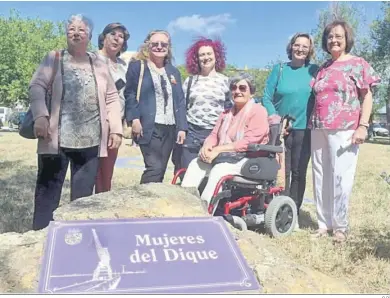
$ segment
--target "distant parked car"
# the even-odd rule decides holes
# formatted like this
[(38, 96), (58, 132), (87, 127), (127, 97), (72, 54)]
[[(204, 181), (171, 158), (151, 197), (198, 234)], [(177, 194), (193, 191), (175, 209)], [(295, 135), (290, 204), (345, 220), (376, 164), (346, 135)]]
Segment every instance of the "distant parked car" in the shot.
[(26, 112), (15, 112), (13, 113), (12, 113), (9, 119), (9, 127), (11, 128), (15, 128), (19, 129), (21, 124), (23, 121), (26, 114)]
[(0, 107), (0, 119), (2, 122), (4, 126), (4, 122), (5, 123), (12, 112), (12, 109), (7, 107)]
[(385, 125), (382, 125), (378, 123), (376, 123), (372, 125), (373, 135), (376, 136), (388, 137), (389, 135), (389, 131), (386, 127), (385, 129)]

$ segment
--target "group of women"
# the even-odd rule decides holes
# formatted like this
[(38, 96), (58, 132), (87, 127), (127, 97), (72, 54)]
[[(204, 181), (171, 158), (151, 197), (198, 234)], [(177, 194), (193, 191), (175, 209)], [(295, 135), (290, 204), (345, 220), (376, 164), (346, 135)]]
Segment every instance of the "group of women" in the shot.
[[(71, 200), (96, 193), (110, 190), (115, 161), (121, 144), (123, 122), (131, 127), (134, 141), (139, 145), (145, 164), (145, 169), (140, 183), (162, 182), (171, 156), (176, 169), (188, 168), (182, 180), (182, 187), (198, 187), (205, 175), (210, 176), (201, 197), (208, 204), (219, 178), (228, 174), (239, 174), (241, 166), (248, 157), (244, 155), (235, 162), (220, 161), (217, 157), (226, 152), (244, 153), (251, 143), (266, 144), (269, 139), (269, 124), (278, 123), (283, 115), (289, 114), (296, 119), (291, 129), (284, 131), (285, 145), (286, 193), (294, 199), (299, 211), (304, 197), (308, 162), (312, 160), (314, 193), (319, 228), (313, 236), (322, 237), (333, 233), (334, 241), (343, 242), (348, 238), (348, 208), (357, 162), (359, 147), (365, 140), (372, 107), (372, 88), (381, 81), (370, 65), (362, 58), (351, 55), (354, 39), (352, 30), (346, 22), (336, 21), (326, 26), (322, 38), (322, 49), (332, 57), (320, 66), (311, 63), (314, 53), (313, 39), (308, 34), (296, 33), (287, 45), (288, 62), (275, 65), (269, 76), (261, 103), (254, 101), (256, 89), (253, 79), (248, 74), (240, 74), (230, 79), (223, 74), (226, 62), (225, 48), (221, 41), (201, 38), (191, 45), (186, 54), (186, 67), (190, 76), (182, 83), (180, 72), (173, 64), (171, 36), (165, 30), (154, 30), (148, 34), (133, 60), (127, 63), (119, 57), (126, 50), (130, 32), (120, 23), (109, 24), (99, 36), (99, 50), (96, 54), (87, 51), (93, 29), (92, 22), (83, 16), (75, 15), (69, 19), (66, 30), (68, 45), (67, 50), (49, 53), (36, 71), (30, 85), (30, 100), (35, 122), (34, 128), (38, 140), (38, 175), (36, 187), (33, 229), (43, 229), (53, 218), (53, 212), (58, 206), (69, 161), (71, 165)], [(52, 95), (47, 101), (49, 88)]]

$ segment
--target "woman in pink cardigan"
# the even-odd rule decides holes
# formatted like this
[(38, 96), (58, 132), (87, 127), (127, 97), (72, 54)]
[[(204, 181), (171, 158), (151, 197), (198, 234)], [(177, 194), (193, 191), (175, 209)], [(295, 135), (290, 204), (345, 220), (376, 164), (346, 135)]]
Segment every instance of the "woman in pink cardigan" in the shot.
[[(119, 148), (122, 138), (121, 107), (118, 93), (105, 61), (96, 55), (87, 53), (87, 49), (92, 36), (93, 25), (91, 21), (82, 15), (74, 15), (69, 18), (66, 28), (68, 48), (59, 52), (51, 52), (46, 56), (34, 75), (30, 84), (29, 93), (31, 108), (34, 119), (34, 132), (38, 139), (38, 175), (36, 184), (33, 223), (33, 230), (44, 229), (53, 219), (53, 211), (58, 207), (69, 162), (71, 169), (71, 200), (92, 195), (99, 163), (99, 157), (107, 157), (107, 148)], [(46, 102), (45, 97), (46, 92), (49, 88), (53, 89), (50, 102)]]
[(208, 207), (218, 181), (225, 175), (239, 175), (242, 165), (248, 160), (246, 156), (236, 163), (221, 162), (214, 165), (213, 163), (220, 153), (229, 152), (244, 152), (248, 150), (248, 145), (253, 143), (262, 144), (267, 144), (269, 140), (269, 131), (268, 116), (265, 108), (254, 102), (253, 97), (255, 93), (255, 86), (251, 78), (245, 74), (241, 74), (231, 79), (230, 86), (234, 103), (232, 108), (223, 112), (220, 116), (214, 128), (211, 133), (206, 139), (203, 146), (200, 151), (199, 156), (190, 163), (181, 185), (183, 187), (194, 187), (198, 188), (205, 176), (208, 174), (208, 181), (200, 197)]

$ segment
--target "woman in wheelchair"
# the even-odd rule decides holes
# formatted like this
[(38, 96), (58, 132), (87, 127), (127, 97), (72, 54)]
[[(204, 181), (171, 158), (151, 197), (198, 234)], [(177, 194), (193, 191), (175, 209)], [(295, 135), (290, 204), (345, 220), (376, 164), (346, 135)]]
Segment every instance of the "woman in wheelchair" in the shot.
[[(215, 189), (219, 181), (223, 176), (230, 175), (239, 175), (243, 164), (248, 160), (249, 155), (246, 154), (249, 144), (267, 144), (269, 139), (269, 131), (268, 116), (265, 108), (254, 102), (253, 97), (255, 93), (255, 86), (251, 77), (246, 74), (241, 74), (231, 79), (230, 86), (234, 103), (232, 108), (223, 112), (219, 117), (215, 126), (211, 133), (206, 139), (200, 151), (199, 157), (191, 161), (181, 184), (182, 187), (199, 187), (205, 177), (208, 176), (207, 184), (201, 194), (201, 199), (209, 206), (212, 197)], [(247, 153), (257, 156), (262, 154), (261, 152)]]

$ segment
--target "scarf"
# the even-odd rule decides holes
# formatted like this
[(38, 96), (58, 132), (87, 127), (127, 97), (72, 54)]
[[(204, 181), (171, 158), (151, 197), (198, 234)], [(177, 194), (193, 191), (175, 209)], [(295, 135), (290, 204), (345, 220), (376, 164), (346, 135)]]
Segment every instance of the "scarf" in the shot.
[[(245, 105), (235, 116), (234, 113), (236, 112), (235, 105), (224, 117), (221, 126), (218, 132), (218, 138), (219, 142), (218, 145), (223, 145), (232, 143), (240, 140), (244, 138), (245, 126), (248, 115), (252, 108), (255, 103), (253, 99), (250, 99)], [(228, 130), (235, 132), (235, 136), (232, 140), (228, 134)], [(235, 121), (232, 125), (233, 117), (235, 117)]]

